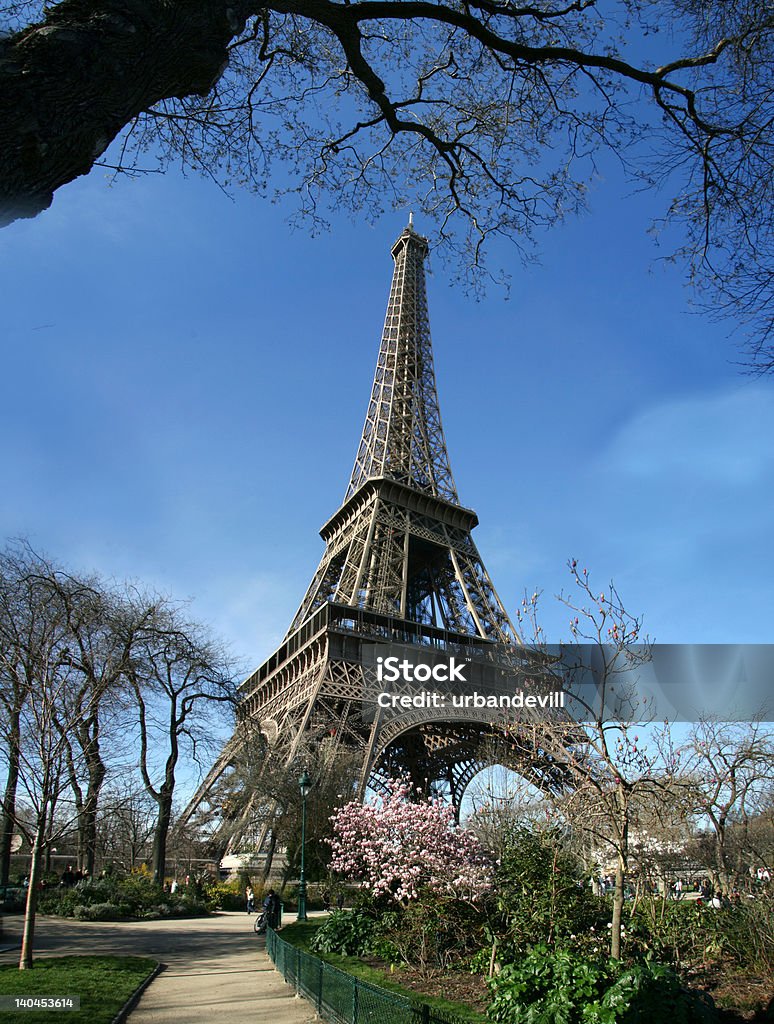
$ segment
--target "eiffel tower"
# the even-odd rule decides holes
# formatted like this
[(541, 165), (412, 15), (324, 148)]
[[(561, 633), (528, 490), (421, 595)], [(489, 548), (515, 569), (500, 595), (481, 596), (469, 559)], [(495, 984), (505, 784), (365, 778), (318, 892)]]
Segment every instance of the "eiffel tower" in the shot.
[[(320, 530), (326, 549), (282, 643), (242, 685), (241, 719), (262, 733), (276, 758), (290, 764), (304, 742), (319, 740), (355, 752), (359, 763), (359, 790), (383, 788), (390, 778), (406, 774), (419, 787), (441, 786), (458, 810), (467, 783), (488, 762), (519, 764), (538, 785), (554, 787), (552, 759), (535, 740), (535, 729), (519, 737), (511, 728), (507, 738), (491, 710), (411, 707), (388, 711), (378, 706), (374, 678), (376, 652), (399, 650), (436, 661), (456, 654), (477, 662), (477, 679), (485, 684), (500, 676), (524, 670), (530, 659), (499, 598), (471, 535), (478, 522), (476, 513), (460, 504), (450, 465), (439, 409), (428, 315), (424, 266), (429, 242), (414, 231), (411, 219), (392, 248), (394, 271), (370, 400), (354, 465), (342, 505)], [(206, 800), (242, 743), (238, 730), (184, 813), (183, 822)], [(230, 850), (242, 842), (250, 812), (249, 805), (231, 829)], [(490, 739), (489, 754), (482, 753), (482, 739)]]

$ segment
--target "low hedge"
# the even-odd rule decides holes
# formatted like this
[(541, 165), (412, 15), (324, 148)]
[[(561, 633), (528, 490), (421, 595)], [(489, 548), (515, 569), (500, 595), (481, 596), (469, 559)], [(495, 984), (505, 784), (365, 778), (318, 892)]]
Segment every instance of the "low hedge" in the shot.
[(204, 916), (212, 909), (205, 899), (184, 887), (173, 893), (167, 892), (145, 875), (131, 875), (123, 878), (108, 878), (81, 882), (70, 888), (57, 887), (43, 890), (39, 899), (38, 908), (40, 912), (87, 921), (99, 921)]

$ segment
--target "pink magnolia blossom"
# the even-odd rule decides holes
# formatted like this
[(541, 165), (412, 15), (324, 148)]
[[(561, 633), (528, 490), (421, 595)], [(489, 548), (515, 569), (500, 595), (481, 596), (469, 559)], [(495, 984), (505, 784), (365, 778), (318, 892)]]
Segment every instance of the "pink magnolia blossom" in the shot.
[(411, 800), (411, 788), (405, 783), (394, 783), (378, 804), (351, 802), (340, 808), (332, 818), (335, 833), (329, 841), (333, 852), (331, 868), (353, 880), (362, 882), (376, 895), (386, 895), (404, 905), (427, 894), (475, 902), (489, 889), (491, 872), (487, 857), (475, 836), (455, 824), (453, 809), (436, 800), (426, 801)]

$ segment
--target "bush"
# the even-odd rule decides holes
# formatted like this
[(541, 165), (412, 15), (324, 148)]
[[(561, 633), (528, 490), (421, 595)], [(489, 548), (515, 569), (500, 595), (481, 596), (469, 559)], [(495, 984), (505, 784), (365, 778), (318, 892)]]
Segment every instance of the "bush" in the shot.
[(598, 935), (605, 932), (609, 913), (607, 906), (593, 895), (588, 885), (584, 885), (584, 874), (579, 860), (568, 850), (560, 832), (556, 829), (538, 830), (520, 827), (511, 832), (497, 872), (496, 883), (499, 909), (505, 919), (506, 934), (502, 949), (511, 959), (538, 943), (565, 945), (580, 935)]
[(372, 943), (376, 939), (378, 930), (378, 920), (363, 910), (346, 911), (334, 910), (324, 923), (316, 932), (311, 942), (311, 947), (315, 952), (340, 954), (347, 956), (362, 956), (371, 952)]
[(709, 1024), (717, 1018), (711, 1002), (707, 997), (684, 990), (674, 972), (666, 966), (647, 962), (626, 966), (615, 960), (589, 960), (567, 949), (549, 949), (545, 944), (534, 947), (518, 964), (508, 964), (489, 983), (494, 997), (487, 1013), (492, 1020), (504, 1024), (638, 1024), (666, 1022), (670, 1024)]
[(181, 898), (180, 893), (172, 894), (164, 892), (162, 887), (155, 883), (152, 879), (143, 874), (133, 874), (117, 880), (103, 880), (95, 884), (114, 892), (138, 911), (151, 910), (164, 902), (175, 903)]
[(426, 974), (439, 969), (466, 967), (475, 951), (479, 949), (485, 937), (485, 927), (481, 909), (461, 901), (439, 900), (434, 903), (428, 901), (411, 904), (401, 913), (382, 917), (380, 956), (392, 962), (402, 961)]
[(23, 911), (26, 905), (27, 897), (27, 889), (21, 886), (8, 886), (3, 889), (4, 895), (0, 907), (0, 911), (8, 913), (13, 912)]
[(713, 914), (718, 918), (714, 929), (722, 935), (724, 952), (738, 965), (755, 969), (768, 975), (774, 972), (774, 892), (759, 892), (754, 899), (745, 898), (737, 905), (732, 904), (717, 911), (707, 910), (707, 915)]
[(124, 917), (129, 916), (127, 912), (128, 908), (112, 903), (97, 903), (88, 906), (80, 905), (75, 907), (72, 915), (76, 920), (97, 921), (105, 921), (116, 920)]
[(143, 874), (134, 874), (124, 878), (112, 877), (80, 883), (71, 888), (59, 888), (43, 889), (39, 901), (40, 912), (84, 920), (113, 920), (129, 918), (157, 918), (163, 916), (202, 916), (210, 911), (205, 900), (184, 889), (174, 894), (166, 892), (150, 878)]
[(640, 902), (633, 916), (627, 924), (626, 950), (628, 954), (647, 957), (679, 967), (701, 964), (715, 959), (721, 955), (725, 941), (723, 933), (721, 916), (714, 910), (694, 901), (674, 901), (662, 898), (647, 898)]
[(246, 906), (245, 887), (240, 879), (233, 882), (213, 882), (205, 886), (204, 896), (208, 904), (215, 909), (230, 911), (245, 910)]
[(169, 911), (172, 916), (181, 917), (194, 917), (205, 916), (210, 913), (210, 905), (204, 900), (185, 893), (175, 903), (165, 905), (171, 907)]
[(628, 1024), (651, 1024), (656, 1021), (671, 1024), (712, 1024), (718, 1019), (711, 999), (708, 995), (683, 988), (675, 972), (667, 966), (649, 961), (622, 968), (616, 961), (615, 972), (620, 971), (602, 1000), (602, 1014), (600, 1021), (619, 1020)]
[(774, 899), (764, 896), (753, 900), (745, 898), (738, 904), (727, 904), (717, 910), (697, 902), (650, 899), (641, 902), (628, 926), (627, 952), (647, 956), (681, 967), (695, 967), (722, 960), (769, 974), (774, 966)]
[(43, 913), (55, 914), (66, 917), (74, 917), (76, 907), (84, 907), (97, 902), (109, 902), (108, 894), (103, 892), (98, 883), (92, 883), (87, 886), (82, 885), (71, 888), (49, 888), (42, 890), (38, 902), (38, 909)]
[(479, 911), (463, 901), (438, 901), (435, 906), (421, 901), (401, 909), (385, 910), (375, 906), (362, 906), (350, 912), (334, 910), (316, 932), (310, 947), (317, 952), (356, 956), (374, 955), (390, 963), (405, 963), (426, 972), (469, 962), (471, 954), (480, 944), (483, 932)]

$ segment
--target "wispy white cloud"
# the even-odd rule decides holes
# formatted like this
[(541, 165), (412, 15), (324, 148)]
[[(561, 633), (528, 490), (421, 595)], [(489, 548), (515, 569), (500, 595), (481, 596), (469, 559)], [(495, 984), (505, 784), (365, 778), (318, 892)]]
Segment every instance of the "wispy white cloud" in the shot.
[(701, 394), (656, 405), (640, 413), (626, 423), (599, 460), (599, 468), (628, 479), (672, 484), (676, 479), (688, 484), (708, 484), (720, 487), (754, 485), (774, 476), (774, 388), (761, 384), (740, 384), (732, 390), (705, 395)]
[(658, 403), (630, 418), (591, 463), (575, 508), (577, 532), (584, 538), (584, 558), (613, 566), (617, 582), (625, 586), (625, 595), (634, 595), (635, 611), (643, 610), (657, 638), (665, 641), (746, 642), (771, 640), (766, 616), (774, 610), (771, 576), (774, 566), (771, 538), (774, 525), (774, 388), (766, 384), (736, 383), (731, 389)]

